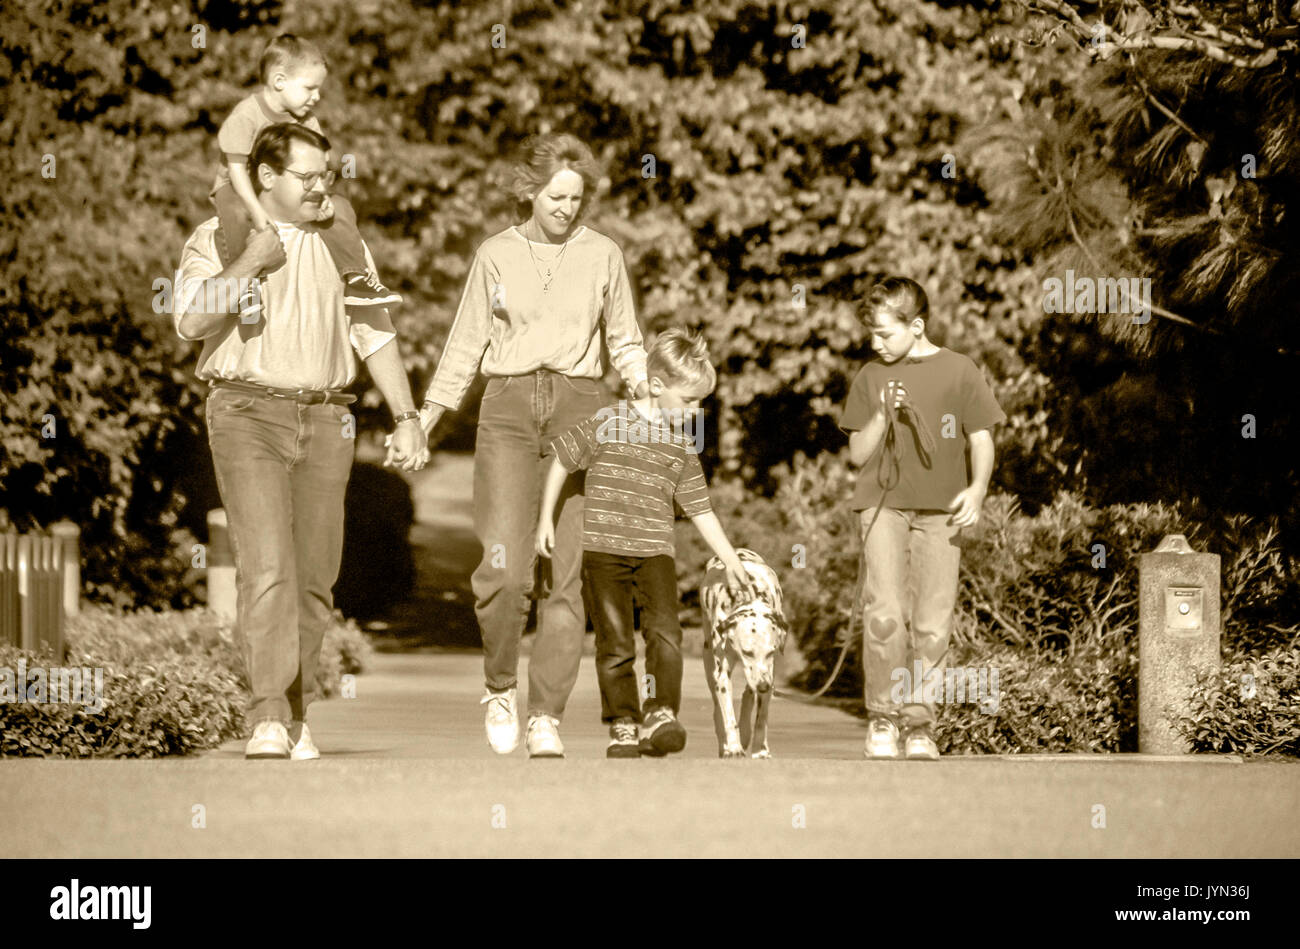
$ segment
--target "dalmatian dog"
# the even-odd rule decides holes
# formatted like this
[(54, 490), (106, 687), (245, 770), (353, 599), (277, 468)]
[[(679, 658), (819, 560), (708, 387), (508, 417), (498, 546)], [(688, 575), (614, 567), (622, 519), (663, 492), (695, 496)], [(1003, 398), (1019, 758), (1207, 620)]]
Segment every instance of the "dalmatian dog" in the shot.
[[(725, 567), (717, 556), (709, 561), (699, 594), (707, 627), (704, 654), (705, 673), (714, 701), (714, 721), (719, 743), (719, 757), (766, 759), (772, 757), (767, 742), (767, 718), (774, 685), (775, 654), (783, 650), (788, 632), (783, 610), (783, 599), (776, 572), (755, 552), (742, 548), (736, 550), (758, 596), (749, 602), (738, 601), (727, 588)], [(739, 724), (731, 696), (731, 675), (738, 662), (742, 664), (746, 683), (742, 698)]]

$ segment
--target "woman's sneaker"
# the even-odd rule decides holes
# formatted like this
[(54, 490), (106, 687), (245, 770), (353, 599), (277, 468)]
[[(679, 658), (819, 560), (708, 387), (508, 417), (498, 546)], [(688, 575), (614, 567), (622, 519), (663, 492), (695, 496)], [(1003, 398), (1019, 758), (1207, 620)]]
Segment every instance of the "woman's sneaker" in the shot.
[(558, 719), (548, 714), (530, 716), (528, 724), (526, 740), (529, 758), (564, 758), (564, 748), (558, 733)]
[(489, 745), (496, 754), (508, 754), (514, 751), (519, 741), (519, 721), (517, 711), (517, 689), (511, 688), (501, 692), (495, 692), (487, 688), (479, 703), (488, 705), (485, 715), (485, 729)]
[(257, 723), (251, 736), (246, 745), (245, 757), (249, 759), (286, 759), (290, 757), (289, 735), (283, 723), (277, 720), (267, 719)]
[(936, 742), (933, 737), (931, 730), (927, 725), (909, 730), (906, 741), (906, 758), (910, 760), (939, 760), (940, 754)]
[(871, 719), (869, 733), (866, 741), (865, 756), (872, 759), (897, 759), (901, 756), (899, 744), (899, 732), (895, 723), (887, 717), (877, 717)]
[(638, 727), (635, 721), (630, 718), (619, 718), (612, 723), (609, 730), (611, 740), (607, 747), (606, 754), (607, 758), (640, 758)]
[(290, 753), (290, 758), (295, 761), (310, 760), (316, 760), (320, 758), (320, 752), (313, 740), (309, 729), (305, 722), (296, 722), (291, 725), (290, 732), (301, 729), (299, 736)]
[(653, 709), (646, 715), (642, 724), (638, 746), (641, 754), (652, 756), (662, 756), (682, 750), (686, 743), (686, 732), (670, 708), (660, 706)]

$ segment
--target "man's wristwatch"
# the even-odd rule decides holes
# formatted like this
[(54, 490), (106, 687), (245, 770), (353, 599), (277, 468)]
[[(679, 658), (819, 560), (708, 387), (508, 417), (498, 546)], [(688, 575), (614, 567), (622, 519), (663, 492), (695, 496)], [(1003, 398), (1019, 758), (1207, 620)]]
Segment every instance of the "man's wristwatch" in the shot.
[(415, 410), (407, 410), (393, 417), (396, 425), (408, 420), (418, 420), (420, 417), (420, 412)]

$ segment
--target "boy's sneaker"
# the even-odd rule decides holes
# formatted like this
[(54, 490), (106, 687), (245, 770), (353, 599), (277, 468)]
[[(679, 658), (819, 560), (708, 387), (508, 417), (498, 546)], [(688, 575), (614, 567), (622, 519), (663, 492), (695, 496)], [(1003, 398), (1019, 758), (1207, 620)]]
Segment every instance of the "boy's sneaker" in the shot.
[(290, 746), (288, 733), (283, 723), (277, 720), (269, 719), (257, 723), (251, 737), (246, 745), (245, 757), (249, 759), (286, 759), (290, 757)]
[(686, 732), (670, 708), (661, 706), (653, 709), (646, 715), (642, 725), (638, 746), (641, 754), (658, 757), (681, 751), (686, 743)]
[(929, 726), (923, 726), (909, 730), (906, 741), (906, 758), (910, 760), (938, 760), (941, 756)]
[(611, 739), (607, 747), (606, 754), (607, 758), (640, 758), (638, 727), (635, 721), (630, 718), (618, 718), (611, 725), (609, 731)]
[(301, 729), (300, 734), (290, 753), (291, 760), (299, 761), (306, 760), (316, 760), (320, 758), (320, 751), (313, 741), (308, 727), (305, 722), (297, 722), (293, 724), (294, 730)]
[(528, 724), (526, 742), (530, 758), (564, 758), (564, 749), (558, 733), (558, 719), (552, 716), (543, 714), (530, 716)]
[(510, 754), (518, 746), (519, 736), (519, 721), (517, 711), (517, 689), (511, 688), (501, 692), (495, 692), (487, 688), (479, 703), (488, 705), (485, 716), (485, 728), (489, 745), (496, 754)]
[(400, 295), (387, 289), (373, 273), (365, 272), (346, 276), (344, 304), (351, 306), (377, 306), (401, 303), (403, 299)]
[(256, 278), (252, 278), (242, 292), (238, 302), (240, 321), (245, 324), (258, 322), (263, 308), (260, 290), (260, 281)]
[(899, 737), (899, 732), (896, 725), (891, 719), (883, 717), (871, 718), (869, 733), (866, 741), (865, 756), (872, 759), (896, 759), (900, 758)]

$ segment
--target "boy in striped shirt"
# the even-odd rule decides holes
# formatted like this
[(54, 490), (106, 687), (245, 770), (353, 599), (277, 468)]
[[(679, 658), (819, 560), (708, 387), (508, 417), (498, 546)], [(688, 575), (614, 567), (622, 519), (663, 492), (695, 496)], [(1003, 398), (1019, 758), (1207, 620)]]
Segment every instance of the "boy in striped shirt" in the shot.
[[(549, 557), (554, 546), (553, 513), (564, 482), (574, 472), (586, 469), (583, 575), (596, 634), (597, 666), (604, 722), (611, 726), (607, 757), (661, 756), (684, 749), (687, 734), (676, 717), (680, 706), (682, 666), (674, 535), (674, 504), (690, 519), (726, 567), (728, 584), (738, 594), (754, 595), (748, 576), (711, 507), (707, 485), (698, 457), (699, 443), (686, 435), (687, 427), (698, 433), (699, 402), (713, 391), (717, 379), (703, 340), (677, 328), (661, 333), (646, 359), (650, 393), (644, 398), (618, 402), (568, 430), (551, 442), (555, 455), (544, 489), (537, 533), (538, 554)], [(646, 640), (646, 703), (642, 710), (634, 666), (633, 594), (641, 607), (642, 632)]]

